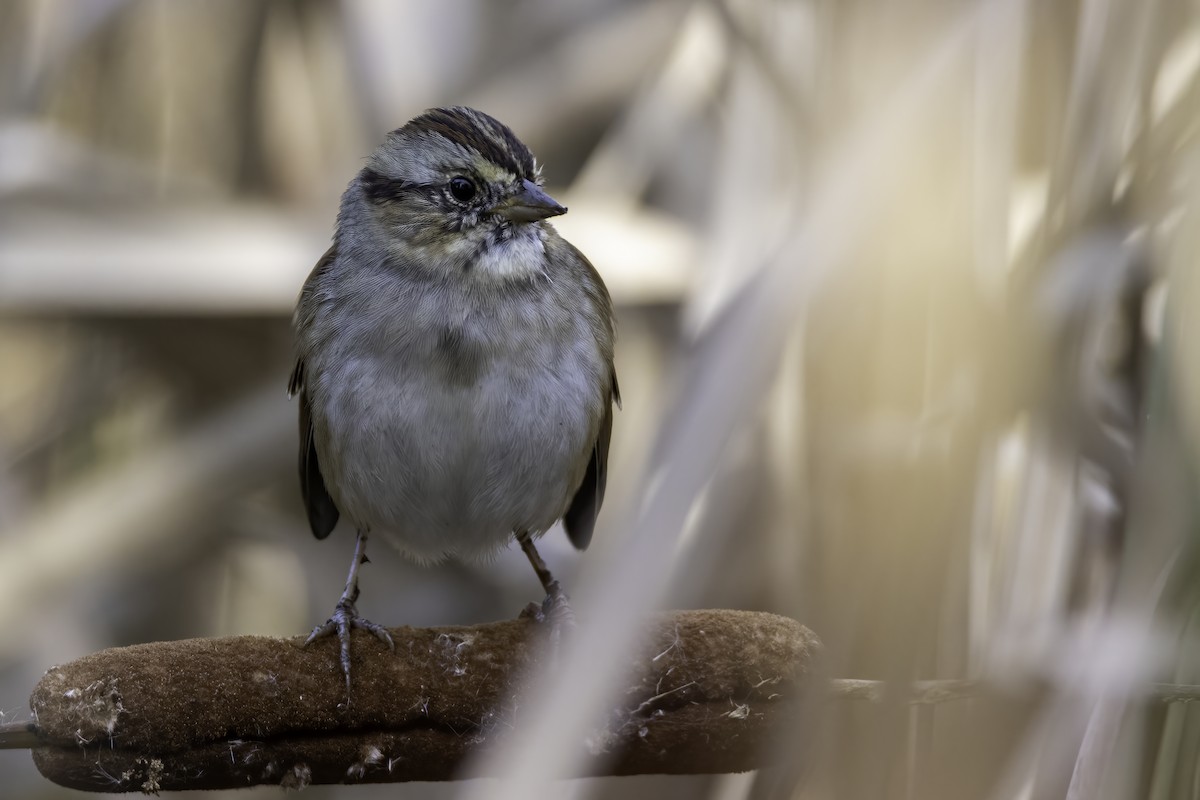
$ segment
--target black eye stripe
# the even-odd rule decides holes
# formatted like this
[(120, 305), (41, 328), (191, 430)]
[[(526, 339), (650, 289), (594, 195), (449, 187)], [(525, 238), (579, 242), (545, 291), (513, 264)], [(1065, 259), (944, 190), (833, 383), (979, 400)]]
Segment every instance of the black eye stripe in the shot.
[(378, 203), (393, 202), (400, 199), (418, 187), (414, 184), (398, 179), (388, 177), (369, 167), (363, 169), (360, 175), (360, 181), (365, 195), (373, 202)]

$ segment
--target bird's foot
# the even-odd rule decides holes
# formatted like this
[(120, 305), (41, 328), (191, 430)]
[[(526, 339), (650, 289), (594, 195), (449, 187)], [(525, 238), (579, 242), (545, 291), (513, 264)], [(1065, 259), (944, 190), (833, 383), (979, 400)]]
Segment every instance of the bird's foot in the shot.
[(576, 627), (576, 620), (574, 612), (570, 605), (569, 598), (556, 579), (550, 584), (548, 593), (542, 604), (542, 610), (544, 619), (549, 621), (552, 625), (570, 630)]
[(541, 604), (531, 603), (521, 612), (521, 618), (530, 618), (539, 624), (544, 623), (549, 625), (549, 651), (552, 660), (557, 660), (563, 638), (576, 628), (576, 619), (567, 596), (556, 579), (549, 584), (547, 596)]
[(548, 623), (574, 628), (576, 624), (574, 612), (570, 605), (568, 596), (555, 579), (550, 585), (550, 590), (544, 600), (540, 603), (530, 602), (521, 612), (519, 616), (523, 619), (531, 619), (539, 623)]
[(319, 639), (336, 635), (340, 644), (340, 661), (346, 684), (347, 694), (346, 705), (349, 706), (351, 664), (350, 659), (351, 631), (356, 628), (367, 631), (379, 639), (394, 652), (395, 646), (391, 635), (385, 628), (358, 615), (355, 603), (351, 597), (343, 596), (336, 606), (330, 618), (323, 624), (316, 626), (304, 642), (304, 647)]

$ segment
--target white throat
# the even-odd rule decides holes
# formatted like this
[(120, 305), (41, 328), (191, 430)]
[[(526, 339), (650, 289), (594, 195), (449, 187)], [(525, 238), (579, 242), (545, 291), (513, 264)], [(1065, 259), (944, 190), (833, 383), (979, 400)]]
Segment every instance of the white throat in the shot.
[(521, 225), (511, 239), (497, 242), (483, 252), (476, 260), (473, 268), (484, 274), (499, 277), (511, 277), (546, 273), (544, 235), (540, 227), (529, 225)]
[[(479, 277), (506, 278), (547, 274), (546, 255), (544, 240), (546, 232), (540, 224), (520, 224), (511, 229), (511, 238), (497, 240), (484, 245), (475, 237), (462, 237), (449, 246), (448, 253), (452, 262), (462, 265), (469, 264), (470, 271)], [(490, 238), (494, 233), (488, 232)]]

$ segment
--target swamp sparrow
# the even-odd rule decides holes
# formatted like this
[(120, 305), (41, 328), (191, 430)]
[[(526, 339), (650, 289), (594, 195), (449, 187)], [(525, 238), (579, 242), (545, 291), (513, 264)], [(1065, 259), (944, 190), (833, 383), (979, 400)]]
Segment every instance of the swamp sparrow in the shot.
[(351, 629), (364, 628), (392, 646), (388, 631), (356, 614), (357, 578), (369, 533), (380, 533), (418, 562), (448, 557), (487, 558), (516, 538), (533, 565), (547, 593), (547, 609), (566, 600), (532, 542), (561, 518), (574, 546), (588, 546), (603, 498), (614, 402), (620, 402), (613, 364), (613, 314), (607, 288), (589, 261), (545, 220), (567, 211), (543, 190), (534, 157), (509, 128), (482, 112), (455, 107), (430, 110), (389, 134), (343, 194), (333, 244), (316, 265), (302, 289), (294, 317), (298, 356), (288, 393), (299, 397), (301, 488), (312, 532), (325, 539), (343, 514), (357, 528), (357, 542), (345, 590), (329, 620), (312, 631), (308, 641), (336, 633), (349, 692)]

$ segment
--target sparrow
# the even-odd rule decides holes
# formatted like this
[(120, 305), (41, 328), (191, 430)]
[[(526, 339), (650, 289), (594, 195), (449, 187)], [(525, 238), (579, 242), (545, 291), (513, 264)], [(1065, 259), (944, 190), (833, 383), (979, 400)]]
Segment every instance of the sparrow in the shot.
[(394, 649), (388, 630), (357, 614), (358, 577), (369, 535), (379, 534), (417, 562), (488, 559), (515, 540), (525, 552), (546, 593), (543, 609), (567, 609), (566, 596), (536, 550), (534, 541), (561, 519), (570, 541), (581, 551), (589, 545), (604, 496), (614, 405), (620, 402), (614, 363), (614, 319), (611, 299), (602, 278), (584, 255), (559, 235), (547, 219), (568, 211), (544, 190), (539, 167), (530, 151), (507, 126), (477, 109), (453, 107), (428, 110), (387, 135), (342, 195), (333, 242), (303, 285), (294, 314), (296, 358), (288, 393), (299, 400), (299, 472), (302, 497), (313, 535), (324, 540), (344, 515), (358, 533), (346, 585), (329, 619), (314, 629), (305, 644), (335, 634), (340, 641), (340, 661), (349, 694), (351, 630), (365, 629)]

